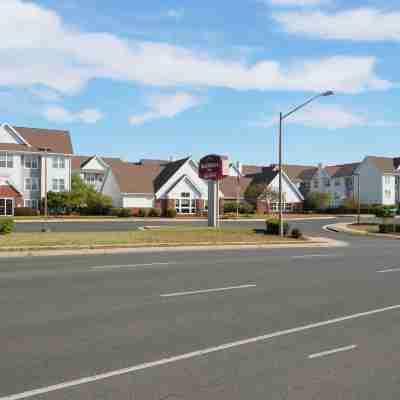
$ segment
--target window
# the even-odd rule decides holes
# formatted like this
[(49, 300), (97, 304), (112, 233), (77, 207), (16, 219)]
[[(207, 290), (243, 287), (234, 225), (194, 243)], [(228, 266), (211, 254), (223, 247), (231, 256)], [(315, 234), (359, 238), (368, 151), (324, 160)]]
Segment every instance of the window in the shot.
[(345, 180), (345, 184), (347, 188), (352, 188), (353, 186), (353, 178), (351, 177), (346, 177)]
[(6, 199), (2, 198), (1, 200), (0, 198), (0, 216), (12, 216), (14, 213), (14, 203), (13, 199)]
[(54, 169), (64, 169), (65, 167), (65, 158), (62, 156), (54, 156), (52, 165)]
[[(293, 204), (284, 202), (282, 205), (283, 212), (288, 213), (292, 212), (293, 210)], [(270, 210), (274, 213), (278, 213), (279, 211), (279, 202), (272, 202), (270, 205)]]
[(386, 185), (390, 185), (391, 183), (391, 176), (385, 176), (385, 183)]
[(34, 209), (38, 209), (38, 203), (39, 203), (37, 199), (26, 199), (24, 202), (25, 207), (31, 208)]
[(196, 212), (196, 201), (195, 199), (191, 199), (191, 194), (188, 192), (183, 192), (180, 197), (182, 197), (176, 200), (176, 209), (177, 213), (184, 214), (192, 214)]
[(39, 165), (38, 158), (35, 156), (25, 156), (24, 161), (24, 165), (26, 169), (38, 169)]
[(334, 182), (335, 184), (335, 186), (340, 186), (341, 185), (341, 181), (340, 178), (336, 178)]
[(326, 187), (330, 187), (331, 186), (330, 179), (328, 178), (324, 178), (324, 184)]
[(313, 183), (313, 187), (316, 189), (320, 188), (319, 187), (319, 181), (318, 180), (314, 180)]
[(37, 178), (25, 178), (25, 190), (30, 191), (38, 191), (39, 189), (39, 179)]
[(53, 179), (52, 184), (52, 191), (57, 192), (61, 192), (65, 191), (65, 181), (63, 178), (57, 179)]
[(84, 176), (84, 181), (88, 183), (94, 185), (98, 182), (100, 183), (103, 182), (103, 175), (101, 174), (95, 174), (85, 173)]
[(13, 155), (8, 153), (0, 153), (0, 168), (13, 168)]

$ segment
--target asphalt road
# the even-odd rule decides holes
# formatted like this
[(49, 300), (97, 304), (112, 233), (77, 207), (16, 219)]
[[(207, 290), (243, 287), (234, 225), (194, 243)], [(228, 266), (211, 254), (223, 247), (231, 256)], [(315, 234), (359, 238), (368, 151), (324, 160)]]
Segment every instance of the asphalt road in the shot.
[[(120, 221), (113, 221), (97, 222), (93, 221), (87, 222), (58, 222), (48, 223), (47, 226), (54, 232), (71, 232), (128, 231), (136, 229), (145, 226), (170, 226), (179, 225), (202, 226), (207, 226), (207, 220), (199, 220), (195, 221), (191, 220), (173, 220), (169, 221), (161, 220), (126, 221), (122, 220)], [(320, 233), (322, 224), (334, 223), (336, 220), (328, 219), (327, 220), (303, 221), (290, 222), (291, 225), (298, 226), (307, 232)], [(243, 220), (239, 221), (222, 221), (220, 226), (225, 227), (261, 228), (265, 228), (265, 223), (261, 221)], [(43, 227), (43, 223), (39, 222), (18, 222), (16, 228), (17, 232), (40, 232)], [(340, 221), (349, 220), (349, 218), (340, 218)]]
[(143, 254), (61, 257), (0, 260), (0, 303), (1, 313), (0, 348), (0, 400), (14, 400), (22, 398), (46, 399), (230, 399), (398, 399), (400, 394), (400, 293), (399, 241), (321, 232), (322, 222), (302, 223), (303, 230), (348, 241), (349, 247), (325, 249), (294, 249)]

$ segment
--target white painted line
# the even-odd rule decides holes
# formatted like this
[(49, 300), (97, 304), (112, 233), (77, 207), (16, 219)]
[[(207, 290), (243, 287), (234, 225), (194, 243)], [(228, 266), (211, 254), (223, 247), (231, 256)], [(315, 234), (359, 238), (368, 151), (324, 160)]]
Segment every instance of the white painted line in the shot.
[(115, 265), (97, 266), (89, 268), (93, 271), (110, 270), (116, 269), (133, 268), (131, 269), (145, 267), (159, 266), (163, 266), (167, 265), (178, 264), (175, 262), (158, 262), (154, 263), (141, 264), (121, 265)]
[(209, 289), (192, 291), (180, 292), (165, 294), (161, 294), (160, 297), (173, 297), (189, 295), (200, 294), (216, 292), (226, 291), (238, 289), (251, 288), (256, 287), (256, 284), (248, 284), (244, 285), (226, 287)]
[(16, 394), (0, 397), (0, 400), (17, 400), (24, 399), (48, 393), (70, 388), (127, 374), (151, 368), (169, 364), (226, 350), (249, 344), (255, 343), (268, 340), (272, 338), (288, 335), (318, 328), (364, 317), (389, 311), (400, 310), (400, 304), (391, 306), (367, 311), (336, 318), (276, 332), (223, 344), (221, 345), (166, 358), (129, 367), (91, 376), (69, 381)]
[(340, 255), (332, 254), (311, 254), (313, 255), (308, 255), (292, 256), (293, 259), (313, 258), (324, 257), (337, 257)]
[(349, 346), (343, 347), (317, 353), (313, 354), (308, 356), (309, 359), (313, 359), (322, 357), (335, 354), (341, 352), (349, 351), (357, 348), (357, 345), (351, 345)]
[(389, 269), (385, 269), (379, 270), (376, 272), (380, 273), (395, 272), (400, 272), (400, 268), (393, 268)]

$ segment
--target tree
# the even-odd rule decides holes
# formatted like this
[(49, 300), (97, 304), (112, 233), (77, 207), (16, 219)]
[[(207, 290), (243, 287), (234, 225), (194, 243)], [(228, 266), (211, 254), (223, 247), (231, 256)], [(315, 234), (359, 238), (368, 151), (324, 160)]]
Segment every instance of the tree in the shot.
[(272, 190), (268, 185), (261, 183), (251, 183), (247, 188), (244, 195), (246, 201), (256, 207), (258, 200), (266, 201), (269, 203), (279, 201), (279, 194)]
[(310, 211), (320, 211), (329, 208), (332, 196), (331, 193), (325, 192), (312, 192), (307, 195), (307, 196), (304, 202), (304, 209)]

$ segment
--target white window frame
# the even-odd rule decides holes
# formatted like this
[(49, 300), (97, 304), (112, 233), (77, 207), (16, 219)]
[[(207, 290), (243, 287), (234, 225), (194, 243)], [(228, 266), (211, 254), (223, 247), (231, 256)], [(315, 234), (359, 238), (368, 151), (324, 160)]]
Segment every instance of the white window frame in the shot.
[[(53, 178), (52, 181), (52, 191), (55, 192), (64, 192), (66, 189), (65, 183), (65, 179), (63, 178)], [(62, 186), (61, 184), (62, 181)]]
[(196, 199), (193, 199), (190, 192), (183, 192), (180, 194), (180, 198), (176, 199), (176, 210), (178, 214), (195, 214), (197, 210), (196, 207)]
[(31, 208), (37, 210), (39, 207), (39, 200), (37, 199), (25, 199), (24, 202), (24, 206), (28, 208)]
[[(39, 182), (39, 178), (33, 177), (28, 177), (30, 178), (25, 178), (24, 185), (25, 191), (39, 191), (40, 189)], [(27, 183), (29, 180), (30, 184)], [(36, 183), (34, 186), (34, 182)]]
[[(36, 170), (39, 169), (39, 160), (37, 156), (27, 155), (25, 156), (24, 157), (24, 168), (27, 169), (32, 169)], [(36, 162), (36, 166), (33, 166), (33, 162)], [(28, 160), (30, 162), (30, 166), (28, 165), (27, 164)]]
[[(4, 202), (4, 212), (0, 214), (0, 217), (9, 216), (13, 216), (15, 211), (15, 199), (13, 198), (0, 198), (0, 202)], [(11, 201), (12, 203), (12, 210), (11, 214), (7, 214), (7, 202), (8, 202)], [(0, 205), (1, 207), (1, 203)]]
[(65, 169), (65, 157), (63, 156), (53, 156), (52, 159), (52, 165), (53, 169)]
[(386, 185), (390, 185), (391, 183), (391, 176), (385, 175), (385, 183)]
[[(0, 163), (0, 168), (5, 168), (10, 169), (14, 168), (14, 155), (7, 152), (0, 152)], [(3, 162), (4, 164), (5, 165), (1, 165)]]

